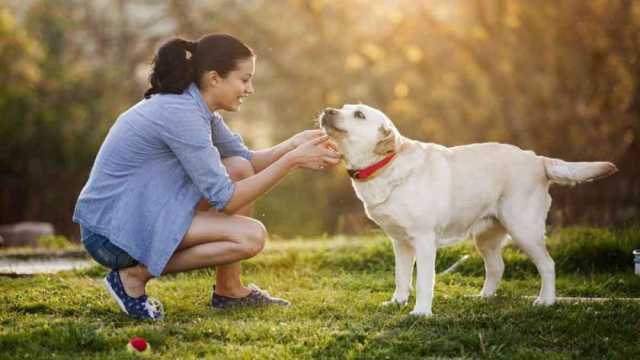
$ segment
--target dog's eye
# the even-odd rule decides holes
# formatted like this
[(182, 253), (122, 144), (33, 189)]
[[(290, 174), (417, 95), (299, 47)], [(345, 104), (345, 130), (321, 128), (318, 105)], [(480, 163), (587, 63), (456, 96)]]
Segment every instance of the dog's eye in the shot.
[(359, 110), (356, 110), (354, 113), (354, 117), (357, 118), (361, 119), (365, 119), (365, 116), (363, 112)]

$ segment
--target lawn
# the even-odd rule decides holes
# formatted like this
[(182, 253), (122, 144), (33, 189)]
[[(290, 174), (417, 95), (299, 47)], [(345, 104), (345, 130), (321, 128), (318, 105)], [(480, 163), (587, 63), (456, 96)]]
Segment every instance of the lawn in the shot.
[(476, 298), (484, 281), (482, 261), (469, 243), (440, 250), (438, 257), (438, 271), (444, 270), (465, 254), (473, 255), (453, 273), (437, 277), (433, 318), (417, 318), (409, 315), (414, 299), (405, 307), (381, 307), (380, 303), (389, 299), (393, 291), (393, 255), (390, 243), (380, 232), (363, 237), (335, 237), (273, 241), (261, 255), (244, 264), (244, 279), (292, 301), (294, 306), (286, 309), (277, 307), (216, 312), (207, 307), (211, 291), (212, 272), (206, 270), (160, 278), (149, 283), (148, 293), (164, 302), (166, 318), (163, 322), (141, 322), (125, 317), (103, 288), (101, 278), (107, 271), (97, 265), (87, 270), (26, 277), (0, 277), (0, 358), (135, 358), (126, 352), (127, 340), (134, 336), (142, 336), (150, 342), (154, 355), (159, 358), (303, 359), (310, 358), (356, 358), (377, 359), (418, 358), (542, 358), (546, 359), (593, 358), (637, 359), (640, 353), (640, 303), (622, 298), (640, 297), (640, 277), (634, 275), (631, 250), (640, 247), (640, 227), (617, 230), (570, 228), (552, 232), (548, 241), (557, 266), (559, 296), (620, 298), (603, 302), (563, 302), (550, 307), (533, 307), (531, 303), (539, 288), (539, 277), (529, 260), (509, 244), (505, 249), (506, 274), (497, 297), (487, 300)]

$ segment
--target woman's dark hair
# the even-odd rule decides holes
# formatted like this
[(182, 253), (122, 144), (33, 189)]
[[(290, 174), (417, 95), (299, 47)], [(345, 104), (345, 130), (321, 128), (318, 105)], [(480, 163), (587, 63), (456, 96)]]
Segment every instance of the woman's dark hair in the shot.
[(227, 34), (209, 34), (195, 42), (177, 38), (172, 39), (164, 43), (158, 50), (153, 60), (153, 69), (149, 79), (151, 87), (144, 94), (145, 99), (156, 93), (163, 93), (180, 94), (188, 87), (191, 82), (195, 82), (200, 87), (199, 80), (204, 72), (214, 70), (222, 77), (226, 77), (228, 73), (237, 68), (237, 62), (248, 58), (255, 57), (254, 51), (237, 38)]

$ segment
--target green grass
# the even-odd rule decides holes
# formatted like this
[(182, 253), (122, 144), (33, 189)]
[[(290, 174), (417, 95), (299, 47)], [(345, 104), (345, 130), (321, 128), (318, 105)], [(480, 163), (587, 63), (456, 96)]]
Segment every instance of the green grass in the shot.
[[(200, 271), (161, 278), (150, 282), (147, 293), (163, 301), (167, 318), (162, 322), (141, 322), (124, 317), (102, 286), (101, 277), (107, 272), (98, 266), (82, 271), (27, 277), (0, 277), (0, 358), (134, 358), (124, 350), (128, 339), (140, 335), (150, 342), (155, 356), (163, 358), (272, 358), (276, 359), (337, 358), (388, 359), (405, 358), (559, 358), (637, 358), (639, 351), (640, 303), (617, 300), (601, 303), (561, 303), (547, 308), (533, 307), (525, 295), (536, 296), (539, 286), (539, 277), (526, 257), (509, 245), (505, 250), (506, 274), (497, 297), (487, 300), (466, 296), (478, 294), (483, 282), (482, 262), (469, 243), (440, 250), (438, 257), (438, 271), (445, 269), (464, 254), (474, 254), (457, 272), (437, 278), (433, 317), (428, 319), (409, 316), (414, 296), (407, 307), (383, 308), (379, 304), (391, 296), (393, 289), (393, 254), (389, 242), (379, 233), (367, 237), (285, 241), (271, 244), (264, 253), (244, 264), (244, 281), (257, 283), (271, 292), (291, 300), (295, 306), (285, 309), (276, 307), (215, 312), (207, 307), (211, 287), (212, 271)], [(633, 274), (631, 249), (640, 247), (640, 229), (634, 228), (617, 231), (572, 227), (553, 233), (548, 242), (557, 266), (559, 296), (640, 297), (640, 278)]]

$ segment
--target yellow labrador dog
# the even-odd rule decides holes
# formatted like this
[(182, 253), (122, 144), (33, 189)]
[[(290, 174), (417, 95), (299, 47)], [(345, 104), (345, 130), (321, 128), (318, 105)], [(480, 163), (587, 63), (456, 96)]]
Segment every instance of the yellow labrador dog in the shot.
[(437, 144), (419, 142), (403, 137), (384, 113), (371, 107), (360, 105), (345, 105), (340, 109), (327, 108), (320, 116), (320, 124), (342, 152), (358, 198), (363, 202), (367, 216), (380, 226), (392, 240), (395, 254), (395, 291), (390, 301), (384, 304), (406, 304), (410, 293), (414, 260), (417, 268), (416, 303), (411, 315), (431, 315), (435, 273), (436, 249), (472, 236), (485, 264), (486, 278), (480, 295), (486, 298), (495, 294), (504, 270), (500, 246), (507, 235), (533, 260), (541, 277), (541, 290), (534, 304), (549, 305), (555, 303), (555, 264), (544, 246), (545, 223), (551, 200), (548, 190), (551, 183), (567, 185), (590, 181), (610, 175), (618, 170), (610, 162), (571, 162), (540, 156), (511, 145), (495, 143), (482, 143), (448, 148)]

